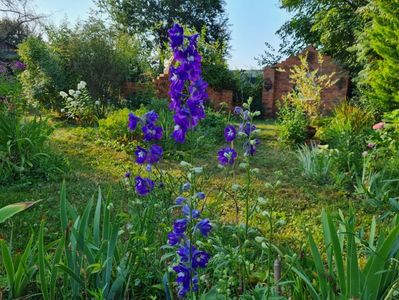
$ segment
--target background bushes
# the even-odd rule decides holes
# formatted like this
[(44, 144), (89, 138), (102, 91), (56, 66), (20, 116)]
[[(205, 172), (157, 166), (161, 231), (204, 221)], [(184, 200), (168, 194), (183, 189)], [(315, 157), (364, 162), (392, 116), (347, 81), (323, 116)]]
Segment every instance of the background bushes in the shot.
[(48, 144), (49, 137), (52, 132), (53, 128), (47, 124), (47, 120), (29, 119), (20, 117), (13, 113), (8, 113), (4, 112), (0, 114), (0, 182), (5, 182), (11, 180), (18, 180), (28, 176), (31, 177), (53, 177), (63, 172), (67, 167), (67, 163), (59, 156), (52, 151)]
[(148, 54), (145, 49), (136, 38), (109, 28), (97, 19), (92, 18), (87, 21), (78, 24), (72, 29), (66, 22), (58, 28), (49, 26), (46, 31), (49, 39), (48, 44), (37, 38), (32, 37), (20, 45), (19, 53), (22, 59), (27, 65), (27, 69), (21, 76), (25, 92), (29, 98), (36, 100), (48, 107), (62, 108), (62, 101), (58, 92), (73, 87), (82, 80), (87, 82), (89, 92), (92, 98), (106, 103), (110, 105), (119, 105), (124, 81), (144, 81), (148, 79), (148, 73), (151, 73), (148, 60)]

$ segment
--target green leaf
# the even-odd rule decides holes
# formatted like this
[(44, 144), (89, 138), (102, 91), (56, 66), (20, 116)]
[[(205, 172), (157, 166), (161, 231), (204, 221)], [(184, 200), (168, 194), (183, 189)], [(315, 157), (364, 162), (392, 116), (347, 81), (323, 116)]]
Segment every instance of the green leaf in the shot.
[(347, 295), (346, 282), (345, 278), (345, 274), (343, 262), (343, 257), (341, 249), (341, 244), (338, 237), (336, 228), (329, 215), (323, 210), (322, 217), (327, 225), (329, 240), (331, 241), (332, 253), (334, 257), (336, 270), (338, 276), (339, 286), (343, 295)]
[(101, 212), (102, 196), (100, 187), (99, 186), (97, 202), (95, 211), (93, 228), (94, 244), (99, 247), (100, 233), (100, 222)]
[(320, 253), (317, 247), (311, 234), (309, 232), (308, 236), (308, 240), (310, 247), (313, 259), (314, 265), (315, 263), (316, 270), (318, 274), (319, 282), (323, 298), (323, 299), (327, 299), (328, 291), (328, 286), (329, 286), (326, 279), (326, 271), (323, 264)]
[(6, 270), (9, 287), (12, 288), (14, 284), (15, 275), (15, 271), (13, 261), (12, 259), (10, 250), (8, 246), (4, 240), (0, 240), (0, 244), (2, 252), (2, 258), (5, 270)]
[(83, 287), (84, 286), (84, 282), (80, 277), (80, 276), (76, 274), (69, 268), (65, 265), (64, 264), (60, 264), (56, 266), (68, 275), (73, 279), (81, 286)]
[(66, 190), (65, 182), (66, 181), (64, 181), (61, 188), (60, 201), (61, 199), (60, 208), (60, 212), (61, 224), (62, 232), (66, 233), (68, 223), (67, 210)]
[(45, 263), (44, 242), (43, 234), (44, 228), (44, 222), (42, 221), (40, 226), (39, 235), (38, 257), (39, 267), (39, 275), (41, 287), (42, 295), (44, 300), (48, 300), (49, 298), (48, 290), (47, 285), (47, 280), (45, 274)]
[(0, 209), (0, 224), (4, 222), (8, 219), (14, 215), (27, 209), (36, 203), (41, 201), (36, 201), (34, 202), (22, 202), (11, 204)]
[(392, 249), (394, 249), (396, 244), (399, 243), (399, 225), (395, 226), (389, 234), (385, 239), (378, 247), (375, 254), (370, 257), (364, 269), (365, 281), (363, 288), (363, 294), (368, 295), (369, 299), (378, 299), (379, 294), (381, 291), (381, 280), (383, 275), (381, 271), (385, 270), (387, 261), (391, 256), (397, 253), (392, 253)]

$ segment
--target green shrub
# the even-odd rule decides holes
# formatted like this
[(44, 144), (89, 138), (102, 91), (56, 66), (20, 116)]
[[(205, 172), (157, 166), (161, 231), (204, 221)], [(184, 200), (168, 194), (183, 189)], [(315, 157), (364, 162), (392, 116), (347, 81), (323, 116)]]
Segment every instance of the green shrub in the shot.
[(65, 75), (65, 71), (62, 66), (61, 56), (50, 48), (46, 43), (38, 38), (31, 37), (19, 46), (18, 53), (20, 55), (21, 59), (27, 66), (24, 72), (20, 76), (25, 95), (32, 100), (37, 101), (46, 107), (60, 107), (60, 102), (56, 100), (61, 98), (59, 96), (59, 91), (65, 89), (68, 85), (67, 77)]
[[(316, 243), (313, 236), (310, 232), (307, 234), (311, 257), (307, 260), (295, 257), (291, 258), (293, 262), (287, 266), (306, 287), (307, 296), (303, 295), (299, 299), (395, 299), (394, 295), (397, 293), (398, 264), (397, 260), (398, 254), (397, 239), (399, 232), (399, 225), (396, 219), (389, 231), (385, 234), (381, 233), (377, 239), (376, 221), (374, 217), (371, 225), (369, 238), (365, 239), (364, 234), (357, 232), (355, 228), (356, 221), (354, 212), (351, 208), (346, 219), (340, 210), (339, 227), (333, 220), (332, 216), (324, 211), (322, 213), (322, 225), (324, 240), (324, 245), (321, 249)], [(362, 268), (362, 262), (366, 265)]]
[(329, 150), (328, 147), (319, 145), (320, 146), (313, 145), (309, 146), (305, 145), (301, 145), (297, 150), (296, 155), (300, 163), (304, 176), (316, 181), (320, 183), (324, 183), (328, 181), (331, 169), (332, 161), (332, 157), (334, 154), (334, 152)]
[(63, 172), (66, 168), (66, 162), (59, 156), (53, 153), (48, 144), (49, 137), (53, 129), (48, 125), (47, 120), (39, 120), (35, 118), (31, 120), (22, 118), (12, 113), (0, 113), (0, 182), (7, 182), (11, 179), (21, 179), (28, 176), (33, 177), (37, 176), (42, 177), (53, 177), (58, 174)]
[(328, 144), (331, 149), (337, 149), (338, 151), (336, 162), (339, 170), (343, 172), (360, 172), (362, 165), (362, 152), (366, 149), (368, 136), (372, 133), (371, 127), (373, 123), (373, 118), (371, 114), (358, 107), (351, 105), (347, 103), (343, 103), (335, 109), (334, 114), (330, 122), (323, 128), (320, 136), (323, 141)]
[[(126, 108), (117, 110), (109, 114), (107, 118), (99, 120), (99, 124), (98, 133), (101, 138), (105, 141), (116, 141), (119, 145), (123, 146), (127, 146), (132, 139), (138, 139), (137, 133), (132, 133), (128, 130), (127, 126), (128, 122), (128, 117), (130, 110)], [(144, 107), (141, 108), (133, 112), (135, 115), (140, 116), (144, 115), (148, 110)]]
[(280, 108), (278, 112), (278, 121), (279, 125), (278, 136), (280, 141), (285, 144), (290, 145), (301, 144), (306, 140), (307, 136), (307, 126), (309, 125), (309, 121), (306, 116), (304, 111), (299, 107), (289, 103), (285, 102)]
[(151, 69), (148, 62), (148, 53), (136, 37), (109, 28), (101, 21), (95, 18), (91, 18), (87, 21), (78, 23), (73, 29), (66, 24), (62, 24), (59, 28), (48, 27), (46, 32), (49, 41), (47, 43), (37, 38), (30, 38), (20, 45), (19, 54), (24, 63), (27, 64), (27, 68), (21, 75), (25, 93), (30, 98), (39, 101), (46, 106), (61, 109), (63, 102), (59, 95), (59, 91), (64, 91), (82, 80), (86, 81), (89, 94), (95, 101), (100, 100), (103, 104), (120, 105), (120, 101), (123, 83), (127, 81), (140, 82), (148, 81)]

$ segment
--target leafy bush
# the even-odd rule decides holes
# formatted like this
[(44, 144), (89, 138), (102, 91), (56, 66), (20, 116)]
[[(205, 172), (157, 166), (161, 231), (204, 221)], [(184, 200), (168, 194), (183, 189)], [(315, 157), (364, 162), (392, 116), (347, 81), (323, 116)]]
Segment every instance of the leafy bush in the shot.
[(373, 118), (371, 114), (358, 107), (351, 105), (347, 103), (343, 103), (335, 109), (334, 114), (330, 122), (322, 129), (321, 138), (332, 149), (338, 149), (337, 160), (337, 168), (342, 172), (360, 172), (362, 165), (362, 152), (366, 149), (368, 136), (372, 133), (371, 126), (373, 122)]
[(46, 120), (37, 120), (36, 118), (32, 120), (22, 118), (10, 113), (0, 113), (0, 182), (5, 183), (12, 179), (20, 179), (27, 176), (37, 176), (52, 177), (63, 172), (66, 167), (66, 162), (60, 157), (52, 152), (48, 144), (49, 137), (53, 128), (49, 126)]
[(307, 136), (307, 126), (309, 125), (309, 121), (306, 117), (305, 112), (301, 108), (296, 106), (289, 102), (285, 102), (280, 108), (278, 112), (278, 121), (279, 125), (278, 134), (279, 140), (283, 143), (289, 145), (301, 144), (306, 140)]
[(60, 102), (57, 103), (58, 95), (59, 91), (64, 89), (69, 85), (62, 64), (61, 56), (49, 47), (45, 42), (38, 38), (31, 37), (19, 46), (18, 53), (20, 55), (21, 59), (27, 66), (25, 71), (20, 76), (24, 92), (28, 99), (37, 101), (46, 107), (56, 107), (60, 108)]
[[(128, 145), (133, 139), (138, 138), (135, 134), (127, 131), (128, 117), (130, 110), (126, 108), (124, 109), (117, 110), (109, 114), (107, 118), (98, 120), (99, 125), (98, 132), (99, 136), (105, 141), (116, 141), (119, 145), (123, 147)], [(144, 107), (134, 111), (134, 114), (140, 116), (144, 115), (148, 110)]]
[[(306, 115), (310, 120), (312, 122), (318, 118), (322, 110), (321, 103), (321, 98), (323, 90), (332, 86), (337, 81), (333, 79), (334, 73), (328, 74), (320, 74), (319, 69), (312, 70), (307, 58), (308, 52), (304, 55), (299, 56), (300, 61), (300, 65), (294, 65), (290, 70), (290, 83), (296, 88), (287, 95), (285, 101), (289, 101), (302, 108)], [(323, 57), (319, 54), (318, 61), (321, 66), (323, 63)]]
[(306, 145), (302, 145), (297, 149), (296, 155), (301, 165), (304, 176), (314, 180), (320, 183), (324, 183), (328, 181), (331, 169), (332, 161), (332, 156), (334, 155), (334, 151), (330, 151), (327, 146), (321, 146), (311, 145), (310, 147)]
[(67, 23), (62, 24), (60, 28), (48, 27), (46, 32), (50, 42), (46, 43), (36, 38), (30, 38), (19, 46), (19, 53), (23, 62), (27, 64), (27, 69), (21, 76), (25, 92), (29, 97), (51, 107), (61, 108), (63, 104), (57, 92), (67, 89), (82, 80), (86, 80), (89, 94), (95, 101), (99, 100), (104, 105), (119, 105), (122, 86), (125, 81), (132, 81), (136, 82), (148, 80), (148, 76), (143, 76), (151, 71), (148, 62), (148, 54), (145, 49), (135, 37), (115, 31), (105, 26), (103, 22), (95, 18), (90, 18), (87, 22), (79, 23), (73, 28), (69, 28)]
[(77, 90), (70, 89), (67, 93), (63, 91), (60, 92), (60, 96), (64, 99), (64, 106), (60, 111), (68, 117), (68, 118), (73, 119), (81, 123), (92, 124), (94, 123), (94, 121), (104, 115), (107, 108), (106, 106), (102, 104), (99, 100), (95, 101), (90, 96), (86, 87), (86, 82), (82, 81), (77, 85)]
[[(399, 232), (399, 224), (397, 218), (387, 235), (382, 234), (376, 240), (376, 221), (374, 217), (370, 229), (370, 234), (367, 240), (355, 230), (355, 215), (352, 209), (346, 219), (340, 210), (340, 227), (336, 226), (330, 214), (322, 211), (322, 225), (324, 237), (324, 251), (320, 252), (311, 233), (308, 233), (308, 242), (311, 252), (311, 259), (306, 261), (310, 269), (305, 269), (304, 265), (299, 264), (297, 258), (293, 259), (293, 263), (288, 266), (306, 286), (307, 294), (313, 299), (365, 299), (395, 299), (392, 297), (397, 291), (398, 265), (397, 259), (398, 255), (397, 239)], [(361, 247), (361, 252), (357, 249)], [(361, 267), (364, 262), (365, 266)]]
[(23, 252), (12, 251), (14, 250), (11, 245), (7, 244), (5, 240), (0, 240), (0, 244), (2, 260), (7, 276), (8, 297), (11, 299), (19, 298), (27, 293), (28, 287), (34, 279), (38, 269), (36, 264), (37, 250), (36, 242), (34, 244), (35, 236), (32, 234)]

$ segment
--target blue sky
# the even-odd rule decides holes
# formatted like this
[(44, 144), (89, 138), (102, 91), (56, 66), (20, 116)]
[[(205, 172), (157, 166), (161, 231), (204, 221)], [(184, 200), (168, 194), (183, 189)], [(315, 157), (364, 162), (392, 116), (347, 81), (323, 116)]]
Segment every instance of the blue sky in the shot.
[[(259, 68), (254, 58), (263, 52), (265, 48), (264, 43), (265, 41), (269, 42), (272, 46), (277, 47), (280, 42), (278, 36), (275, 35), (276, 30), (286, 21), (289, 19), (289, 14), (279, 8), (278, 0), (226, 0), (226, 8), (229, 18), (231, 34), (231, 56), (229, 59), (229, 65), (231, 69), (248, 69)], [(85, 19), (90, 9), (96, 7), (92, 0), (34, 0), (36, 11), (48, 15), (50, 22), (57, 24), (66, 16), (73, 23), (78, 19)]]

